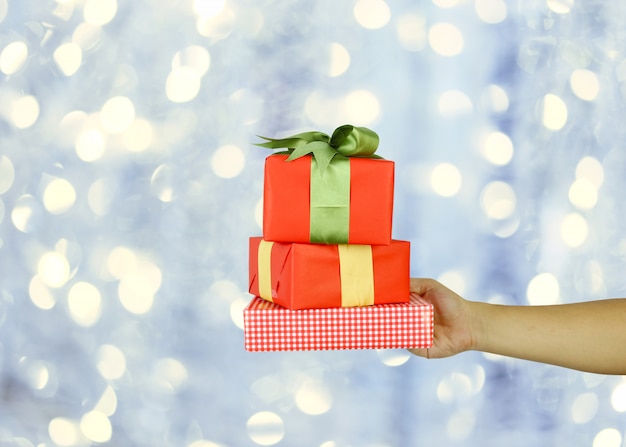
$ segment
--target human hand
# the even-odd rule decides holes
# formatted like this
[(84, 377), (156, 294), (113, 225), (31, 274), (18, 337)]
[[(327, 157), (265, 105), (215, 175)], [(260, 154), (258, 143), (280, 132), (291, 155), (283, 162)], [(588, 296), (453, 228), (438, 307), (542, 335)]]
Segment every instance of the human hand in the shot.
[(432, 279), (411, 278), (410, 283), (411, 294), (420, 298), (424, 301), (432, 304), (434, 308), (434, 334), (432, 347), (427, 349), (410, 349), (409, 351), (418, 356), (432, 359), (448, 357), (464, 351), (472, 349), (473, 344), (470, 303), (437, 281)]

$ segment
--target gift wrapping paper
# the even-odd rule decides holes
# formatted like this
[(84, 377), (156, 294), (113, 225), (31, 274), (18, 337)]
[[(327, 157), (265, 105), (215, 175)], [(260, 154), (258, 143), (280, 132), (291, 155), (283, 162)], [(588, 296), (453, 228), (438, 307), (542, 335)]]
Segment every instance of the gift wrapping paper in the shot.
[(408, 241), (393, 240), (390, 245), (368, 246), (370, 245), (283, 243), (266, 241), (260, 237), (251, 237), (249, 241), (249, 293), (290, 309), (366, 306), (376, 304), (409, 302), (410, 280), (410, 245)]
[(429, 348), (432, 344), (434, 315), (432, 305), (421, 301), (417, 298), (412, 298), (406, 303), (385, 304), (363, 307), (290, 310), (255, 296), (244, 310), (244, 348), (249, 351), (300, 351), (313, 350)]
[[(312, 170), (312, 164), (316, 162), (310, 155), (286, 162), (287, 156), (278, 154), (267, 157), (265, 162), (263, 212), (263, 237), (267, 240), (283, 242), (298, 242), (341, 243), (374, 245), (381, 244), (386, 245), (391, 243), (395, 162), (382, 159), (351, 157), (344, 161), (349, 164), (349, 181), (347, 187), (332, 180), (332, 171), (338, 167), (334, 160), (319, 178)], [(316, 203), (314, 190), (311, 185), (312, 180), (317, 183), (318, 189), (329, 189), (337, 193), (333, 203)], [(344, 195), (349, 204), (345, 205), (341, 203)]]

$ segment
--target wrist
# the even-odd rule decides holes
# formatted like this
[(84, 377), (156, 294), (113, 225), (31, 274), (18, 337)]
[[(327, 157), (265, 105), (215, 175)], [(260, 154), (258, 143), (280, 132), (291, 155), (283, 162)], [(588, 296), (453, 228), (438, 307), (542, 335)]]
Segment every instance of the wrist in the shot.
[(467, 301), (469, 320), (469, 345), (468, 350), (483, 351), (486, 345), (487, 333), (486, 314), (488, 313), (490, 305), (486, 303), (470, 301)]

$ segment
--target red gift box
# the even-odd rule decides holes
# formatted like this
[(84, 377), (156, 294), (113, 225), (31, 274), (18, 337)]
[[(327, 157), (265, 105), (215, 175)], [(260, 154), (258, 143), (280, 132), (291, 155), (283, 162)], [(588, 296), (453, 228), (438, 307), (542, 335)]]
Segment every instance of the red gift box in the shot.
[[(361, 244), (375, 245), (380, 244), (386, 245), (391, 243), (395, 162), (382, 159), (349, 157), (349, 218), (344, 222), (330, 222), (331, 226), (347, 225), (347, 240), (315, 240), (315, 235), (311, 235), (311, 178), (312, 156), (309, 155), (287, 162), (287, 155), (276, 154), (266, 157), (264, 179), (263, 223), (263, 239), (270, 241), (307, 243), (311, 242)], [(317, 214), (313, 213), (313, 219), (318, 219)], [(318, 223), (313, 221), (313, 226), (317, 227)], [(338, 229), (330, 227), (331, 231)]]
[(251, 237), (250, 241), (249, 256), (249, 293), (290, 309), (351, 307), (378, 304), (408, 302), (410, 293), (410, 242), (394, 240), (388, 245), (366, 245), (342, 244), (328, 245), (324, 244), (284, 243), (266, 241), (259, 237)]
[(407, 303), (387, 304), (364, 307), (290, 310), (255, 296), (244, 310), (244, 339), (245, 349), (249, 351), (291, 351), (357, 349), (396, 349), (428, 348), (432, 346), (433, 336), (433, 306), (414, 297)]

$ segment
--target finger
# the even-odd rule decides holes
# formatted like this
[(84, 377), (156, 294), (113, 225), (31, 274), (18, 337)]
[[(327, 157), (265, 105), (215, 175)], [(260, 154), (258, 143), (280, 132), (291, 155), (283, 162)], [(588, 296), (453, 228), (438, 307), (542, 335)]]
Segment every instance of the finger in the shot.
[(429, 350), (426, 348), (413, 348), (408, 351), (417, 356), (428, 359), (429, 357)]
[(426, 294), (427, 290), (431, 289), (431, 283), (429, 279), (423, 278), (410, 278), (410, 291), (422, 296)]

